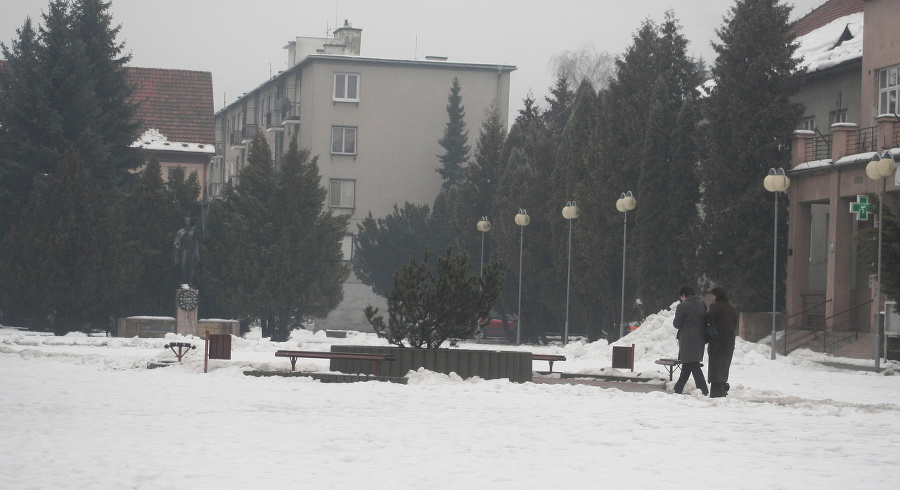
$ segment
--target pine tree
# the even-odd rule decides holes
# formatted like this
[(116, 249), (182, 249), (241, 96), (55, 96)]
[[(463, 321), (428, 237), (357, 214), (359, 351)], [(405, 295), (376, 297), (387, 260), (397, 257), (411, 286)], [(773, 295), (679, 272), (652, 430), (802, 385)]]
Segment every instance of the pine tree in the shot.
[[(789, 24), (790, 7), (773, 0), (739, 0), (731, 10), (724, 26), (717, 32), (723, 43), (714, 45), (718, 57), (712, 69), (715, 86), (705, 105), (704, 117), (707, 122), (700, 176), (703, 191), (701, 204), (704, 220), (700, 234), (704, 242), (700, 252), (709, 281), (728, 285), (731, 298), (746, 311), (767, 311), (770, 305), (771, 272), (759, 264), (771, 263), (770, 249), (763, 245), (772, 243), (771, 197), (761, 185), (769, 167), (789, 166), (790, 148), (788, 142), (802, 115), (801, 106), (789, 99), (798, 89), (798, 61), (792, 57), (796, 48)], [(787, 224), (780, 222), (779, 241), (784, 242)], [(780, 213), (786, 211), (787, 203), (782, 200)], [(779, 275), (784, 275), (783, 256)]]
[(443, 137), (437, 142), (445, 149), (444, 155), (437, 155), (442, 166), (437, 170), (444, 180), (443, 186), (444, 190), (457, 186), (462, 182), (464, 169), (468, 161), (470, 148), (468, 144), (468, 133), (465, 122), (465, 111), (462, 104), (461, 87), (458, 78), (454, 78), (452, 84), (446, 108), (448, 117)]
[(34, 194), (24, 212), (20, 226), (14, 229), (10, 238), (9, 256), (4, 269), (5, 302), (16, 313), (33, 321), (32, 325), (41, 327), (48, 319), (57, 335), (89, 328), (110, 328), (109, 322), (116, 303), (127, 291), (128, 285), (140, 267), (131, 250), (126, 245), (98, 186), (76, 153), (68, 151), (61, 160), (59, 171), (50, 177), (45, 188)]
[(394, 287), (388, 295), (388, 320), (386, 324), (383, 316), (377, 315), (378, 309), (371, 306), (366, 307), (364, 314), (377, 333), (393, 344), (402, 347), (425, 348), (434, 349), (440, 347), (446, 340), (471, 338), (480, 319), (488, 317), (490, 311), (501, 291), (503, 280), (502, 263), (494, 261), (486, 266), (483, 274), (473, 273), (466, 252), (454, 253), (449, 248), (446, 254), (438, 259), (434, 271), (429, 264), (430, 252), (426, 251), (421, 263), (414, 257), (396, 274)]

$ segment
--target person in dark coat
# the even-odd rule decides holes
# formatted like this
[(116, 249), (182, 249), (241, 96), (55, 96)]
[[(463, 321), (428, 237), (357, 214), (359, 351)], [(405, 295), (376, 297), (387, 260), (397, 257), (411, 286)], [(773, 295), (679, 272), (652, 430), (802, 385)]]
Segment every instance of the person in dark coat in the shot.
[(704, 302), (697, 297), (693, 288), (689, 286), (682, 286), (679, 291), (681, 301), (676, 308), (673, 324), (678, 331), (677, 336), (679, 347), (678, 359), (682, 362), (680, 376), (674, 387), (675, 393), (681, 394), (688, 379), (692, 374), (696, 385), (704, 395), (708, 395), (708, 388), (701, 368), (705, 347), (705, 322), (706, 306)]
[(729, 301), (726, 290), (723, 286), (719, 285), (712, 288), (711, 293), (715, 296), (715, 300), (708, 309), (711, 324), (718, 331), (718, 335), (710, 341), (707, 349), (709, 363), (708, 372), (710, 385), (710, 397), (726, 397), (729, 388), (728, 379), (734, 350), (738, 319), (736, 309)]

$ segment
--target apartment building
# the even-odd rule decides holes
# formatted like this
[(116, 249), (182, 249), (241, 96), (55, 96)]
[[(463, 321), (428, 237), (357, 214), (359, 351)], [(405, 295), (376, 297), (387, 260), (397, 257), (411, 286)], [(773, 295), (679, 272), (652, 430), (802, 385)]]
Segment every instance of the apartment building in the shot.
[[(288, 68), (215, 113), (216, 154), (209, 171), (213, 197), (225, 183), (236, 181), (246, 161), (249, 142), (258, 131), (264, 133), (271, 148), (276, 167), (294, 137), (318, 159), (323, 184), (328, 189), (327, 208), (334, 212), (351, 216), (343, 247), (345, 260), (352, 260), (353, 238), (358, 223), (371, 212), (374, 217), (385, 216), (402, 203), (432, 204), (443, 182), (437, 170), (442, 149), (438, 143), (447, 121), (446, 105), (453, 79), (458, 79), (472, 145), (485, 113), (495, 103), (504, 119), (509, 109), (509, 83), (513, 65), (454, 62), (442, 57), (426, 57), (422, 60), (361, 57), (361, 30), (346, 23), (327, 38), (299, 37), (287, 44)], [(317, 327), (369, 329), (361, 313), (366, 304), (383, 304), (369, 289), (352, 277), (345, 286), (345, 301), (327, 320), (317, 321)]]

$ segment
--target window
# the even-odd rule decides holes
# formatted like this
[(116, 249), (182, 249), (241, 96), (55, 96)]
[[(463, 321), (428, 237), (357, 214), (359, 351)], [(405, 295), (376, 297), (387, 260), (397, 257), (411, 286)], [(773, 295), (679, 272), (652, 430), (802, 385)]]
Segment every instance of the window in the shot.
[(804, 118), (801, 122), (799, 129), (804, 130), (815, 131), (816, 127), (815, 116), (810, 116)]
[(345, 101), (358, 102), (359, 100), (358, 88), (359, 82), (359, 74), (339, 73), (335, 73), (334, 78), (334, 92), (333, 101)]
[(832, 125), (838, 123), (847, 123), (847, 110), (845, 109), (834, 111), (829, 112), (829, 124)]
[(357, 129), (353, 127), (332, 127), (332, 154), (339, 154), (356, 155), (356, 145)]
[(896, 114), (898, 111), (898, 90), (900, 90), (900, 65), (887, 68), (879, 71), (879, 97), (878, 114)]
[(342, 244), (342, 248), (343, 260), (348, 262), (353, 260), (354, 244), (354, 235), (348, 234), (343, 237)]
[(355, 199), (355, 180), (346, 180), (332, 179), (330, 182), (330, 189), (329, 206), (336, 208), (353, 208)]

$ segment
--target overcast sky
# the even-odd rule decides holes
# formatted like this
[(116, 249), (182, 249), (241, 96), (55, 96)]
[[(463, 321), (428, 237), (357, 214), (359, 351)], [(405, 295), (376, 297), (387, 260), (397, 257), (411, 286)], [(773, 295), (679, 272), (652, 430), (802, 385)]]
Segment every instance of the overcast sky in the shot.
[[(361, 55), (366, 56), (411, 59), (434, 55), (448, 57), (451, 61), (507, 64), (519, 67), (512, 75), (510, 101), (512, 111), (518, 110), (530, 90), (541, 103), (553, 81), (549, 63), (552, 56), (590, 44), (597, 50), (620, 55), (631, 43), (632, 36), (645, 18), (660, 23), (666, 11), (672, 9), (690, 43), (689, 52), (712, 63), (715, 54), (709, 44), (718, 40), (715, 33), (734, 2), (729, 0), (576, 0), (540, 1), (458, 0), (439, 2), (424, 0), (270, 0), (242, 2), (215, 0), (113, 0), (114, 21), (122, 25), (119, 39), (133, 55), (131, 66), (198, 70), (212, 72), (216, 110), (265, 81), (270, 75), (286, 68), (287, 53), (283, 46), (298, 36), (321, 37), (346, 20), (362, 31)], [(0, 40), (8, 46), (27, 16), (40, 23), (50, 0), (4, 0), (0, 20)], [(792, 20), (806, 13), (826, 0), (788, 0), (794, 7)]]

